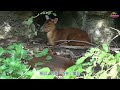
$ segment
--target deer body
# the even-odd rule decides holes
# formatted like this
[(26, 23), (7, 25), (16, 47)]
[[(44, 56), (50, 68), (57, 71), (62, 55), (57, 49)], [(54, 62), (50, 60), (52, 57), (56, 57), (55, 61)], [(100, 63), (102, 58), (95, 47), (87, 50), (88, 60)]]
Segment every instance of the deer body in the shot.
[[(87, 33), (87, 32), (84, 31), (77, 28), (70, 28), (56, 29), (57, 18), (53, 19), (50, 19), (46, 21), (42, 27), (41, 26), (42, 31), (47, 32), (47, 36), (49, 44), (52, 45), (56, 45), (60, 43), (56, 42), (54, 41), (63, 40), (76, 40), (80, 41), (91, 42), (90, 38)], [(88, 45), (89, 44), (78, 42), (68, 42), (70, 43), (66, 43), (65, 45), (80, 46), (84, 45)]]
[[(50, 51), (48, 55), (49, 55), (53, 58), (52, 59), (47, 61), (46, 58), (48, 56), (43, 56), (39, 58), (34, 57), (32, 60), (28, 60), (30, 61), (28, 62), (31, 67), (31, 68), (35, 68), (40, 67), (40, 68), (49, 67), (51, 71), (52, 72), (56, 72), (59, 74), (57, 75), (62, 75), (63, 72), (69, 67), (75, 64), (73, 61), (67, 58), (60, 56), (52, 54), (51, 53)], [(43, 63), (42, 64), (36, 67), (35, 64), (39, 62)]]

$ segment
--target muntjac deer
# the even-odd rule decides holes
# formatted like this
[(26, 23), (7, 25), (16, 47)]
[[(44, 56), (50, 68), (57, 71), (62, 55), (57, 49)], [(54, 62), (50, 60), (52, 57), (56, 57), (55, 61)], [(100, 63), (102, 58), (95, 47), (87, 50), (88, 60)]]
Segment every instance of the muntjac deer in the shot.
[[(28, 61), (28, 62), (31, 67), (31, 68), (35, 68), (40, 67), (41, 68), (45, 67), (49, 67), (51, 71), (52, 72), (56, 72), (59, 74), (56, 76), (62, 76), (62, 75), (68, 67), (69, 67), (75, 64), (76, 63), (71, 60), (67, 58), (60, 56), (56, 55), (50, 50), (49, 49), (48, 56), (49, 54), (52, 58), (52, 59), (47, 61), (46, 59), (47, 55), (45, 56), (43, 56), (39, 58), (33, 57), (33, 59)], [(34, 64), (38, 63), (40, 63), (38, 62), (43, 63), (41, 65), (37, 66)]]
[[(56, 19), (49, 19), (46, 21), (45, 22), (41, 28), (41, 29), (43, 32), (47, 32), (48, 43), (51, 45), (56, 45), (60, 43), (61, 42), (55, 42), (58, 41), (62, 40), (60, 41), (64, 40), (62, 41), (67, 40), (71, 40), (71, 42), (66, 43), (63, 45), (72, 46), (85, 46), (90, 44), (87, 44), (91, 42), (89, 35), (88, 36), (87, 32), (84, 31), (77, 28), (68, 28), (58, 29), (56, 28), (56, 24), (58, 20), (58, 18), (54, 18)], [(80, 42), (75, 42), (77, 41), (82, 41)]]

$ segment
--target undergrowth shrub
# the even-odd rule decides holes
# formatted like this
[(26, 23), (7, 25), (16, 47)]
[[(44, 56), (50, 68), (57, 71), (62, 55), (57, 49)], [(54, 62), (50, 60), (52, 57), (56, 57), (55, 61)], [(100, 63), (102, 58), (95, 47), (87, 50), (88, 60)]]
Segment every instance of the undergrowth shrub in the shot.
[[(32, 58), (33, 57), (31, 57), (27, 55), (29, 52), (28, 50), (23, 49), (23, 45), (22, 44), (18, 44), (14, 43), (13, 44), (4, 49), (5, 48), (0, 47), (0, 78), (3, 79), (14, 79), (19, 78), (22, 74), (23, 76), (25, 72), (29, 70), (28, 65), (24, 65), (22, 62), (22, 59), (24, 59), (28, 60)], [(29, 72), (28, 72), (26, 77), (24, 78), (29, 78)]]
[[(115, 55), (111, 54), (107, 44), (103, 44), (101, 49), (94, 47), (96, 48), (91, 48), (80, 58), (76, 61), (75, 65), (72, 66), (68, 68), (67, 69), (64, 73), (63, 71), (63, 78), (66, 79), (82, 78), (83, 79), (119, 79), (120, 77), (120, 52), (115, 53)], [(22, 60), (30, 60), (33, 58), (29, 50), (25, 50), (22, 44), (18, 44), (14, 43), (11, 45), (10, 45), (6, 48), (4, 48), (0, 47), (0, 79), (53, 79), (55, 78), (55, 74), (50, 74), (51, 70), (47, 67), (40, 69), (36, 69), (30, 70), (30, 66), (26, 64), (23, 63)], [(44, 48), (43, 51), (36, 53), (34, 53), (34, 56), (39, 58), (47, 55), (46, 60), (50, 60), (53, 58), (49, 55), (48, 54), (48, 48)]]
[[(36, 76), (36, 73), (39, 72), (43, 71), (42, 72), (47, 70), (47, 72), (51, 70), (49, 68), (45, 68), (38, 70), (35, 69), (31, 70), (30, 71), (30, 66), (26, 64), (25, 64), (21, 61), (27, 60), (25, 61), (30, 60), (33, 58), (31, 54), (30, 56), (30, 52), (29, 50), (25, 50), (23, 46), (23, 44), (19, 44), (13, 43), (14, 44), (10, 45), (6, 48), (4, 48), (0, 47), (0, 79), (28, 79), (33, 78), (38, 79), (36, 78), (40, 79), (38, 78), (52, 78), (48, 76), (50, 75), (45, 74), (47, 75), (42, 75), (38, 77), (38, 76)], [(40, 57), (44, 56), (48, 54), (48, 48), (45, 48), (44, 50), (39, 53), (34, 53), (35, 56), (40, 58)], [(46, 58), (46, 60), (51, 60), (52, 58), (52, 57), (48, 55)]]
[[(110, 53), (109, 49), (107, 44), (103, 44), (102, 47), (102, 49), (96, 48), (92, 48), (85, 53), (82, 57), (77, 60), (76, 64), (68, 68), (65, 73), (63, 77), (65, 78), (63, 79), (72, 79), (77, 77), (85, 79), (119, 79), (120, 77), (120, 52), (119, 52), (114, 55)], [(89, 61), (87, 61), (85, 60), (89, 59)]]

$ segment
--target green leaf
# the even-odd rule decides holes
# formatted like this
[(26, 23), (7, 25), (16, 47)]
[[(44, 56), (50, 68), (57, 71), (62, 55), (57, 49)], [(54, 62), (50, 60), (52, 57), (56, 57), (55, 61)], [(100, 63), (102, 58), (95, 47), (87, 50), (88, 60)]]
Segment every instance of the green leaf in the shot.
[(98, 79), (107, 79), (108, 75), (107, 72), (103, 72), (103, 73), (99, 75)]
[(116, 78), (118, 73), (117, 69), (117, 65), (114, 65), (112, 69), (111, 69), (109, 74), (113, 80), (114, 79)]
[(50, 69), (47, 67), (40, 69), (39, 72), (45, 72), (50, 73)]
[(102, 43), (103, 50), (106, 52), (110, 51), (109, 50), (108, 46), (105, 42), (103, 45)]
[(30, 60), (34, 58), (31, 56), (25, 56), (27, 57), (23, 57), (23, 59), (28, 60)]
[(101, 50), (101, 54), (98, 56), (98, 60), (97, 62), (99, 65), (107, 54), (106, 52), (102, 51)]
[(65, 70), (65, 72), (71, 73), (72, 72), (76, 71), (76, 70), (80, 68), (78, 67), (82, 65), (74, 65), (70, 67)]
[(4, 52), (5, 50), (1, 47), (0, 48), (0, 57)]
[(87, 58), (93, 55), (92, 53), (87, 52), (87, 54), (86, 52), (84, 56)]
[(12, 55), (16, 54), (15, 53), (15, 50), (7, 50), (7, 54), (8, 53)]
[(81, 64), (85, 61), (86, 57), (82, 57), (78, 59), (76, 63), (77, 64)]
[(14, 45), (11, 45), (6, 48), (8, 49), (14, 49)]
[(44, 50), (39, 53), (34, 54), (35, 56), (35, 57), (39, 58), (37, 57), (41, 57), (44, 56), (48, 54), (48, 48), (44, 48), (46, 49), (42, 49)]
[(91, 60), (90, 58), (90, 61), (91, 63), (95, 61), (97, 59), (92, 58)]
[(33, 16), (27, 20), (22, 23), (25, 24), (29, 26), (33, 23), (33, 19), (34, 17)]
[(44, 64), (41, 62), (37, 62), (39, 63), (35, 63), (35, 67), (42, 65)]
[(34, 74), (33, 74), (31, 79), (52, 79), (56, 76), (54, 75), (47, 75), (50, 73), (50, 69), (47, 67), (41, 69), (36, 71), (37, 70), (34, 70)]
[(0, 65), (2, 61), (6, 59), (4, 58), (0, 58)]
[(42, 56), (44, 56), (48, 54), (48, 48), (44, 48), (46, 49), (43, 49), (43, 51), (41, 51)]
[[(25, 59), (25, 58), (29, 56), (27, 54), (30, 52), (28, 50), (24, 50), (24, 48), (21, 52), (21, 58)], [(31, 57), (30, 56), (30, 58), (31, 58)]]
[(38, 58), (43, 56), (40, 54), (42, 53), (34, 53), (34, 56)]
[(15, 46), (16, 53), (17, 55), (21, 55), (22, 52), (23, 54), (23, 50), (22, 46), (23, 48), (22, 44), (19, 44)]
[(50, 11), (46, 12), (46, 14), (50, 15), (52, 12), (53, 11)]
[(27, 71), (27, 72), (24, 77), (30, 79), (32, 77), (33, 73), (32, 71)]
[(116, 64), (116, 60), (112, 59), (114, 60), (106, 61), (108, 65), (112, 65)]
[(86, 74), (84, 77), (84, 79), (94, 79), (93, 75), (92, 77), (91, 74)]
[(7, 69), (8, 68), (4, 65), (2, 65), (1, 67), (0, 65), (0, 69), (3, 70)]
[(52, 58), (49, 54), (46, 58), (47, 62), (48, 61), (52, 60)]
[(15, 66), (16, 65), (15, 61), (11, 61), (10, 64), (11, 66)]
[(7, 79), (6, 72), (4, 72), (0, 75), (0, 79)]
[(93, 64), (90, 62), (85, 62), (87, 63), (83, 63), (82, 66), (88, 66)]
[(92, 67), (88, 67), (86, 70), (87, 73), (91, 73), (92, 71)]
[(81, 75), (79, 74), (83, 72), (83, 69), (81, 65), (74, 65), (70, 67), (66, 69), (66, 70), (63, 74), (64, 79), (73, 79), (78, 76)]
[(62, 77), (65, 79), (75, 79), (76, 77), (76, 75), (66, 75)]
[(98, 49), (96, 48), (91, 48), (89, 51), (88, 49), (89, 53), (93, 53)]
[(54, 16), (57, 16), (56, 13), (53, 13)]
[(46, 12), (44, 11), (39, 14), (46, 14)]
[(115, 57), (119, 63), (120, 59), (120, 52), (116, 54)]

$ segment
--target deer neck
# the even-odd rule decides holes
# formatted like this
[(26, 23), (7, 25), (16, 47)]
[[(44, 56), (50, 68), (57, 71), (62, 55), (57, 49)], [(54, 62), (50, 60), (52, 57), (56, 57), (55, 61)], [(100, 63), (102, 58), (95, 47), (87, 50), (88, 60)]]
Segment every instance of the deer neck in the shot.
[(56, 30), (54, 30), (56, 29), (52, 30), (47, 33), (47, 37), (50, 44), (53, 45), (54, 45), (54, 43), (56, 35)]

